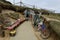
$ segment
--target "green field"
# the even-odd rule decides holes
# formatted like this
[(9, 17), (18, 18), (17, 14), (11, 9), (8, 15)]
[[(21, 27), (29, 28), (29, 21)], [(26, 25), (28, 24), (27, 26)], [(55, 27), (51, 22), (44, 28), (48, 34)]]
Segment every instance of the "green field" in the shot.
[(55, 19), (60, 20), (60, 14), (52, 14), (48, 15), (43, 15), (49, 18), (51, 18)]

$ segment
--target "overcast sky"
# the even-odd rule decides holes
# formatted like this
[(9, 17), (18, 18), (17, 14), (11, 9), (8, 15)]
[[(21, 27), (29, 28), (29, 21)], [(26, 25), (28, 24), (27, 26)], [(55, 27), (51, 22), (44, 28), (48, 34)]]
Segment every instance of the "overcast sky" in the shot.
[[(60, 7), (59, 3), (60, 5), (60, 0), (21, 0), (24, 4), (25, 3), (28, 4), (35, 5), (39, 8), (47, 9), (51, 10), (55, 10), (56, 12), (60, 12)], [(15, 1), (15, 3), (19, 2), (20, 0), (16, 0)], [(13, 2), (13, 0), (7, 0), (10, 1), (12, 4)]]

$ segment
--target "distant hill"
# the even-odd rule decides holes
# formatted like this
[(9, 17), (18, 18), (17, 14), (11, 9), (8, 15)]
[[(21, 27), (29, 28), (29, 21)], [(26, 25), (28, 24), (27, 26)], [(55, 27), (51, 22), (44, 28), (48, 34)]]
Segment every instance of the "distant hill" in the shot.
[[(31, 9), (35, 11), (37, 10), (38, 11), (42, 12), (44, 14), (54, 13), (48, 10), (44, 9), (42, 9), (32, 8), (19, 6), (14, 5), (8, 1), (4, 0), (0, 0), (0, 8), (4, 9), (14, 10), (15, 11), (22, 12), (26, 9)], [(1, 10), (2, 9), (0, 9), (0, 10)]]
[[(23, 7), (19, 6), (21, 7), (14, 5), (8, 1), (4, 0), (0, 0), (0, 8), (4, 9), (14, 10), (15, 11), (19, 11), (19, 12), (24, 10), (26, 8), (24, 7)], [(0, 9), (0, 10), (1, 10), (2, 9)]]
[(9, 4), (13, 4), (8, 1), (4, 0), (0, 0), (0, 2), (6, 3)]

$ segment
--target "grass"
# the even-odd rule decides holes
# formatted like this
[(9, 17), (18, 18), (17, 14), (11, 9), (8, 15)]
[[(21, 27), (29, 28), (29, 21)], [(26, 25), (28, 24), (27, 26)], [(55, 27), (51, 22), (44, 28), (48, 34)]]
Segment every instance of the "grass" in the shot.
[(17, 20), (18, 18), (19, 20), (19, 14), (17, 13), (11, 13), (7, 14), (7, 15), (12, 18)]
[(9, 18), (4, 14), (0, 14), (0, 23), (3, 27), (7, 27), (12, 24), (11, 23), (11, 22)]
[(60, 15), (59, 17), (60, 13), (59, 15), (54, 15), (50, 14), (52, 15), (43, 15), (49, 18), (51, 18), (55, 19), (60, 20)]
[(53, 30), (60, 36), (60, 22), (54, 21), (50, 21), (50, 25)]

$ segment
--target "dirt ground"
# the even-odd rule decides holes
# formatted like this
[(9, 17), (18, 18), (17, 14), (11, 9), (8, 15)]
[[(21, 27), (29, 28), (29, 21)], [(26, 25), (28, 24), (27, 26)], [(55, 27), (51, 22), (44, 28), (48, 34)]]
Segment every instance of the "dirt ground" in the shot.
[[(51, 34), (50, 38), (46, 39), (42, 39), (40, 36), (40, 32), (37, 31), (37, 33), (32, 26), (31, 21), (25, 21), (24, 23), (19, 26), (16, 30), (16, 32), (17, 32), (15, 37), (10, 37), (9, 35), (9, 31), (7, 30), (5, 31), (6, 33), (5, 32), (6, 36), (4, 38), (0, 37), (0, 40), (54, 40), (54, 36), (52, 35)], [(10, 12), (14, 13), (14, 11), (7, 10), (6, 10), (4, 11), (3, 12), (3, 13), (7, 13), (7, 11), (8, 11), (9, 14)], [(20, 15), (20, 19), (21, 17), (24, 18), (23, 15)], [(11, 19), (12, 22), (13, 20), (12, 24), (15, 20)], [(16, 13), (18, 13), (17, 11)]]

